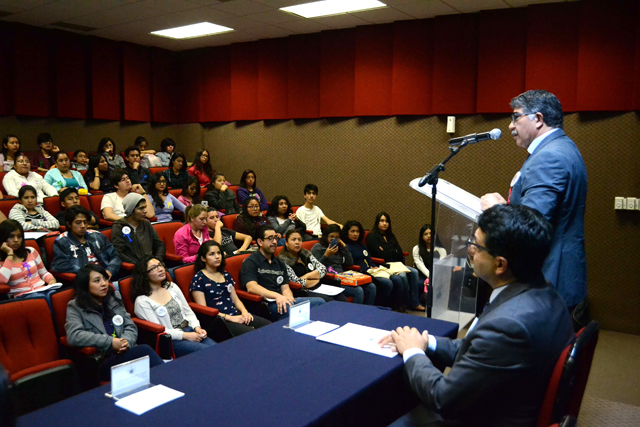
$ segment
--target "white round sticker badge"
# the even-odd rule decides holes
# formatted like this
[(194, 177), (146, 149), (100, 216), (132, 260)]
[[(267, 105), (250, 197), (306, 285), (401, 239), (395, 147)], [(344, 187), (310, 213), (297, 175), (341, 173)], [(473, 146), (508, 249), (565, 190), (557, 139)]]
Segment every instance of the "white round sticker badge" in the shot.
[(308, 269), (310, 270), (314, 270), (314, 266), (313, 263), (310, 262), (308, 265)]
[(167, 315), (167, 309), (163, 306), (161, 306), (156, 309), (157, 316), (163, 317)]
[(230, 294), (233, 289), (233, 285), (232, 284), (228, 284), (227, 286), (227, 290)]
[(283, 283), (284, 279), (283, 276), (278, 276), (276, 280), (277, 284), (279, 284), (279, 285)]
[(123, 323), (123, 317), (120, 315), (115, 315), (112, 319), (112, 323), (116, 326), (121, 326)]
[(519, 170), (514, 176), (511, 182), (510, 187), (513, 187), (518, 180), (519, 180), (521, 173)]
[(367, 249), (363, 250), (363, 255), (365, 256), (369, 256), (369, 254), (367, 250), (365, 250)]
[(128, 226), (126, 226), (122, 228), (122, 232), (125, 236), (126, 235), (131, 233), (131, 228)]
[(346, 261), (346, 259), (344, 256), (342, 259), (342, 260), (343, 265)]

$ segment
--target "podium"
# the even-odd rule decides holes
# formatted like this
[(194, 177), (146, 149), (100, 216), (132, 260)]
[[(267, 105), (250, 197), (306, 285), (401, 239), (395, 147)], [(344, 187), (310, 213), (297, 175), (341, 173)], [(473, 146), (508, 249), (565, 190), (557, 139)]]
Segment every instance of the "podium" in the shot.
[[(440, 178), (437, 185), (437, 228), (435, 232), (442, 245), (448, 252), (447, 256), (438, 260), (434, 263), (432, 273), (433, 279), (431, 283), (433, 292), (431, 318), (457, 323), (459, 331), (466, 326), (475, 318), (478, 289), (478, 278), (473, 275), (473, 269), (469, 262), (467, 254), (467, 241), (474, 233), (478, 217), (481, 213), (480, 202), (479, 198)], [(432, 198), (432, 185), (419, 186), (420, 177), (410, 181), (410, 187), (422, 194)], [(435, 234), (431, 239), (436, 239)]]

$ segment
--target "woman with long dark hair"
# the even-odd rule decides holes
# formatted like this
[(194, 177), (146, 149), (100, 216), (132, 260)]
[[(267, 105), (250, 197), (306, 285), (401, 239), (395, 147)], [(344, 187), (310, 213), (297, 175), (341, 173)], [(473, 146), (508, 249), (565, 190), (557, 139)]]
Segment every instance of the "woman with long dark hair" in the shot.
[(177, 210), (184, 213), (186, 208), (176, 197), (169, 193), (167, 186), (167, 180), (162, 172), (157, 173), (152, 175), (149, 181), (148, 194), (151, 199), (151, 203), (155, 210), (155, 215), (158, 222), (169, 222), (173, 220), (172, 215), (173, 211)]
[[(289, 230), (294, 229), (298, 230), (301, 234), (303, 240), (311, 240), (311, 236), (306, 233), (306, 225), (302, 221), (298, 219), (295, 213), (293, 213), (289, 199), (283, 195), (277, 195), (273, 200), (267, 212), (266, 216), (270, 223), (274, 228), (276, 232), (284, 236)], [(283, 242), (279, 242), (279, 246), (285, 243)]]
[(198, 179), (193, 176), (189, 176), (186, 180), (180, 196), (179, 195), (178, 199), (183, 205), (188, 206), (196, 204), (200, 204), (202, 200), (201, 195), (201, 190)]
[(135, 300), (135, 314), (140, 318), (164, 326), (166, 332), (171, 336), (176, 357), (180, 357), (184, 355), (210, 347), (216, 344), (213, 340), (207, 337), (207, 331), (201, 328), (198, 320), (195, 314), (189, 306), (180, 289), (176, 284), (168, 280), (164, 264), (152, 255), (146, 255), (136, 264), (132, 288), (132, 296)]
[[(385, 263), (392, 262), (400, 262), (404, 264), (404, 255), (399, 243), (392, 230), (391, 220), (390, 215), (386, 212), (381, 212), (377, 214), (371, 232), (367, 235), (366, 244), (370, 256), (384, 259)], [(412, 309), (418, 311), (424, 311), (425, 307), (420, 304), (420, 295), (423, 289), (423, 286), (416, 268), (405, 266), (411, 273), (400, 273), (397, 275), (406, 281), (409, 291), (408, 300), (404, 302)]]
[(190, 175), (187, 171), (187, 163), (186, 158), (183, 154), (178, 152), (172, 155), (169, 162), (169, 168), (162, 172), (167, 181), (168, 188), (176, 189), (182, 189)]
[(125, 169), (126, 165), (121, 155), (117, 153), (115, 144), (114, 140), (108, 137), (105, 137), (100, 141), (98, 146), (97, 153), (105, 153), (107, 160), (109, 164), (109, 170), (112, 171), (116, 169)]
[[(252, 197), (249, 197), (243, 201), (242, 212), (237, 217), (234, 224), (234, 230), (241, 233), (251, 236), (253, 240), (257, 240), (257, 232), (259, 228), (269, 223), (266, 217), (262, 216), (258, 200)], [(282, 235), (277, 234), (279, 240)]]
[(192, 165), (188, 170), (189, 174), (196, 177), (199, 182), (201, 187), (207, 187), (211, 182), (215, 173), (211, 165), (209, 152), (205, 149), (204, 149), (197, 152)]
[(198, 252), (194, 267), (196, 273), (191, 282), (189, 290), (195, 302), (202, 305), (218, 309), (230, 332), (235, 336), (243, 334), (272, 323), (266, 319), (250, 314), (235, 292), (235, 282), (229, 273), (224, 270), (226, 256), (220, 244), (215, 241), (211, 240), (202, 244)]
[(125, 309), (121, 296), (110, 286), (107, 272), (102, 266), (95, 264), (87, 264), (78, 271), (74, 282), (75, 298), (68, 303), (65, 327), (69, 345), (77, 347), (96, 347), (99, 351), (94, 357), (100, 365), (100, 380), (105, 381), (110, 381), (110, 370), (112, 366), (148, 355), (151, 367), (161, 365), (164, 361), (147, 345), (136, 345), (138, 331), (130, 316)]
[(89, 161), (89, 165), (87, 171), (84, 175), (85, 182), (92, 191), (100, 191), (104, 193), (109, 193), (115, 191), (109, 180), (111, 172), (109, 166), (107, 155), (103, 153), (92, 155)]
[(246, 169), (242, 174), (238, 190), (238, 199), (239, 203), (243, 203), (245, 199), (251, 196), (255, 197), (259, 201), (261, 210), (267, 210), (269, 206), (266, 198), (261, 190), (257, 186), (257, 181), (255, 172), (251, 169)]

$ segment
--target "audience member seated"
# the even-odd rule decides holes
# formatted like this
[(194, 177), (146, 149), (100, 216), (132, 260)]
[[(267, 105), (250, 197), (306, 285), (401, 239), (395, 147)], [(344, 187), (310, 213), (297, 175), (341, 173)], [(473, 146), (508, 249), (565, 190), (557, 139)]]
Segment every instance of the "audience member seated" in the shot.
[[(277, 236), (273, 227), (267, 225), (258, 229), (257, 242), (260, 249), (249, 256), (242, 264), (240, 276), (242, 287), (252, 294), (275, 300), (267, 302), (273, 321), (288, 318), (289, 314), (289, 306), (309, 300), (312, 309), (326, 302), (321, 298), (313, 297), (303, 297), (295, 298), (289, 286), (289, 278), (295, 275), (292, 269), (281, 260), (274, 256), (277, 246)], [(250, 198), (249, 200), (258, 201)]]
[(318, 187), (313, 184), (307, 184), (304, 189), (304, 194), (305, 204), (296, 211), (297, 218), (306, 224), (307, 229), (312, 231), (314, 236), (321, 236), (322, 234), (321, 224), (323, 223), (328, 225), (332, 224), (336, 224), (342, 229), (342, 225), (328, 218), (319, 207), (315, 206), (315, 202), (318, 195)]
[(238, 191), (238, 200), (241, 205), (247, 197), (253, 196), (259, 201), (261, 210), (263, 211), (268, 210), (269, 206), (268, 205), (267, 200), (263, 193), (257, 186), (257, 182), (255, 173), (252, 169), (248, 169), (243, 172), (241, 177), (239, 186)]
[(171, 336), (176, 357), (180, 357), (216, 345), (214, 341), (207, 337), (207, 331), (201, 328), (198, 320), (195, 314), (189, 306), (179, 287), (168, 280), (166, 270), (163, 262), (152, 255), (146, 255), (136, 264), (132, 289), (132, 293), (135, 300), (135, 315), (140, 318), (164, 326), (166, 332)]
[(187, 170), (187, 164), (186, 157), (181, 153), (174, 153), (171, 157), (169, 164), (169, 168), (162, 172), (166, 180), (169, 187), (173, 189), (180, 189), (184, 188), (186, 181), (190, 176)]
[[(55, 217), (58, 221), (60, 225), (66, 225), (66, 220), (65, 216), (67, 210), (73, 206), (81, 206), (79, 197), (78, 190), (74, 188), (67, 188), (60, 193), (59, 198), (62, 209), (60, 212), (56, 213)], [(87, 228), (92, 229), (99, 229), (99, 220), (97, 216), (94, 212), (87, 210), (88, 216)]]
[(105, 269), (109, 280), (120, 272), (122, 262), (111, 243), (105, 235), (95, 230), (88, 230), (88, 225), (90, 214), (83, 206), (72, 206), (66, 211), (65, 222), (67, 230), (57, 237), (54, 243), (54, 257), (51, 263), (51, 270), (60, 273), (77, 273), (84, 266), (88, 264), (98, 264)]
[(72, 169), (79, 171), (84, 171), (88, 170), (89, 166), (89, 158), (87, 152), (83, 150), (76, 150), (73, 155), (72, 164)]
[[(392, 262), (399, 262), (404, 263), (404, 257), (403, 252), (392, 230), (390, 214), (382, 212), (377, 215), (371, 231), (367, 236), (366, 245), (370, 255), (373, 257), (384, 259), (385, 263)], [(412, 309), (418, 311), (424, 311), (425, 307), (420, 304), (420, 295), (424, 288), (424, 282), (421, 282), (418, 272), (415, 268), (404, 265), (411, 273), (401, 273), (397, 275), (407, 284), (402, 287), (410, 289), (405, 304)]]
[[(227, 256), (231, 256), (248, 250), (251, 244), (252, 240), (251, 236), (247, 235), (225, 228), (218, 212), (213, 208), (209, 207), (207, 210), (207, 225), (210, 238), (219, 243)], [(243, 245), (239, 248), (235, 245), (235, 240), (243, 240)]]
[[(101, 204), (101, 210), (104, 219), (110, 221), (117, 221), (125, 217), (125, 209), (123, 205), (123, 200), (126, 195), (134, 193), (141, 195), (146, 195), (145, 191), (140, 184), (132, 185), (127, 173), (122, 170), (111, 171), (110, 180), (110, 184), (115, 190), (115, 192), (104, 195)], [(150, 203), (146, 210), (147, 218), (152, 218), (156, 215), (152, 205)]]
[(146, 198), (136, 193), (131, 193), (125, 196), (123, 202), (125, 218), (118, 220), (113, 224), (112, 231), (112, 243), (119, 257), (122, 261), (134, 264), (147, 254), (150, 254), (163, 261), (166, 253), (166, 248), (163, 242), (159, 237), (155, 229), (146, 218), (148, 215), (147, 211), (149, 204)]
[(140, 150), (140, 154), (141, 158), (147, 154), (151, 154), (155, 155), (156, 151), (152, 149), (148, 149), (148, 143), (145, 137), (141, 136), (138, 136), (134, 141), (134, 146)]
[(408, 292), (408, 288), (403, 288), (404, 282), (397, 276), (389, 278), (387, 277), (373, 276), (378, 267), (371, 258), (367, 249), (363, 242), (364, 234), (364, 229), (360, 222), (353, 220), (346, 222), (340, 233), (342, 241), (346, 242), (346, 246), (353, 258), (353, 265), (360, 266), (360, 273), (371, 274), (367, 271), (372, 270), (372, 279), (376, 289), (376, 305), (381, 305), (389, 307), (393, 305), (390, 298), (394, 288), (396, 288), (396, 301), (400, 302), (404, 300), (403, 296)]
[[(325, 232), (316, 244), (312, 247), (311, 252), (321, 263), (332, 270), (336, 273), (342, 273), (344, 270), (343, 265), (349, 266), (353, 265), (353, 258), (346, 245), (340, 238), (340, 227), (336, 224), (331, 224), (326, 228)], [(376, 293), (376, 288), (373, 283), (369, 283), (362, 286), (342, 286), (345, 290), (344, 294), (348, 297), (353, 297), (353, 303), (372, 305), (375, 303)]]
[(117, 153), (116, 148), (115, 142), (110, 137), (104, 137), (100, 142), (98, 146), (97, 153), (105, 153), (111, 171), (118, 169), (124, 169), (126, 166), (123, 158)]
[(135, 139), (134, 146), (139, 150), (140, 158), (140, 163), (142, 167), (146, 168), (157, 167), (161, 167), (162, 164), (159, 158), (157, 158), (155, 150), (148, 149), (148, 142), (144, 137), (140, 136)]
[(312, 290), (319, 286), (321, 281), (325, 282), (330, 286), (338, 286), (342, 288), (339, 281), (335, 279), (330, 281), (324, 280), (327, 271), (325, 266), (317, 260), (310, 251), (302, 247), (302, 235), (298, 230), (293, 229), (286, 231), (285, 238), (285, 246), (279, 253), (278, 258), (285, 262), (293, 271), (297, 278), (302, 280), (293, 280), (290, 276), (289, 281), (303, 284), (303, 287), (308, 290), (310, 296), (319, 297), (328, 302), (334, 300), (346, 302), (347, 298), (345, 297), (344, 292), (333, 297), (322, 294), (316, 293)]
[(146, 190), (148, 189), (149, 181), (151, 174), (149, 170), (141, 165), (140, 160), (140, 151), (134, 145), (126, 148), (124, 152), (128, 165), (124, 170), (127, 174), (133, 184), (139, 184)]
[[(289, 199), (286, 196), (280, 195), (274, 198), (266, 214), (267, 218), (278, 234), (284, 236), (287, 231), (294, 229), (298, 230), (301, 234), (304, 240), (311, 240), (311, 236), (306, 233), (307, 227), (302, 221), (298, 219), (296, 214), (292, 211)], [(280, 245), (284, 244), (284, 240), (278, 244)]]
[[(51, 294), (55, 291), (54, 289), (38, 290), (48, 285), (52, 285), (56, 283), (54, 276), (47, 271), (38, 252), (33, 248), (25, 246), (24, 231), (19, 222), (12, 220), (7, 220), (0, 223), (0, 258), (2, 265), (0, 269), (0, 283), (10, 286), (9, 297), (33, 297), (46, 296), (48, 303)], [(25, 294), (32, 291), (37, 291), (32, 293)]]
[(26, 185), (20, 189), (18, 196), (18, 203), (13, 206), (9, 214), (9, 219), (19, 222), (22, 228), (27, 231), (48, 231), (57, 230), (60, 224), (57, 219), (37, 203), (37, 197), (35, 188), (29, 185)]
[(21, 148), (19, 140), (17, 136), (12, 134), (8, 134), (3, 138), (3, 142), (2, 151), (0, 154), (0, 164), (2, 167), (2, 171), (8, 172), (13, 169), (16, 156), (20, 153)]
[(108, 164), (107, 155), (104, 153), (93, 155), (90, 160), (87, 171), (84, 175), (84, 181), (91, 191), (99, 191), (105, 193), (109, 193), (115, 191), (114, 187), (111, 185), (110, 180), (111, 171)]
[(202, 201), (200, 189), (199, 182), (197, 178), (193, 176), (189, 176), (186, 181), (178, 200), (186, 206), (189, 206), (193, 204), (198, 204)]
[[(426, 224), (421, 227), (418, 239), (418, 244), (413, 249), (412, 254), (414, 262), (414, 267), (419, 271), (420, 277), (423, 282), (430, 277), (430, 273), (432, 268), (432, 259), (431, 246), (432, 230), (430, 224)], [(435, 250), (432, 257), (437, 260), (446, 256), (446, 250), (438, 245), (438, 241), (436, 238), (436, 243)]]
[(156, 218), (158, 222), (169, 222), (173, 220), (172, 214), (174, 210), (177, 210), (184, 213), (186, 207), (175, 197), (169, 193), (167, 186), (167, 180), (161, 172), (155, 173), (157, 174), (152, 175), (149, 181), (148, 196), (154, 209)]
[(214, 175), (213, 180), (204, 196), (204, 200), (207, 200), (209, 206), (217, 209), (224, 209), (226, 214), (235, 214), (240, 213), (241, 209), (237, 203), (235, 193), (227, 187), (224, 174), (219, 172)]
[(186, 224), (176, 231), (173, 239), (176, 255), (180, 255), (185, 263), (190, 263), (196, 260), (199, 247), (205, 242), (210, 239), (207, 227), (207, 208), (199, 204), (189, 206), (185, 211), (185, 220)]
[[(161, 147), (160, 151), (155, 154), (160, 159), (162, 167), (170, 167), (170, 160), (175, 150), (176, 143), (170, 138), (166, 138), (161, 141)], [(187, 162), (184, 159), (185, 171)], [(182, 188), (182, 186), (178, 186), (180, 187), (175, 188)]]
[(201, 305), (218, 309), (221, 316), (233, 336), (237, 336), (272, 323), (269, 320), (250, 314), (235, 292), (235, 282), (229, 273), (225, 272), (225, 255), (220, 244), (214, 241), (209, 241), (202, 244), (198, 252), (194, 268), (195, 275), (191, 281), (189, 290), (194, 301)]
[(30, 170), (31, 166), (29, 157), (23, 153), (19, 153), (16, 157), (14, 169), (7, 173), (3, 179), (3, 186), (7, 194), (14, 197), (18, 197), (19, 190), (27, 184), (35, 188), (37, 192), (37, 199), (38, 203), (44, 203), (44, 197), (56, 196), (58, 193), (55, 188), (45, 181), (43, 177), (36, 172)]
[(199, 150), (196, 154), (192, 166), (188, 170), (189, 174), (195, 176), (198, 180), (201, 188), (207, 187), (211, 182), (215, 173), (211, 166), (209, 152), (206, 150)]
[(54, 145), (52, 136), (48, 133), (40, 133), (37, 138), (39, 149), (37, 152), (32, 153), (31, 164), (32, 169), (41, 172), (47, 172), (55, 164), (52, 158)]
[(96, 347), (100, 353), (95, 357), (100, 367), (100, 381), (110, 381), (111, 367), (129, 361), (148, 355), (151, 368), (165, 363), (149, 345), (136, 345), (138, 331), (130, 316), (125, 309), (121, 296), (110, 286), (108, 274), (101, 265), (87, 264), (78, 271), (74, 284), (75, 292), (75, 298), (68, 303), (66, 314), (65, 329), (69, 345), (76, 347)]
[(82, 175), (78, 172), (70, 169), (70, 160), (68, 154), (64, 150), (51, 155), (56, 167), (50, 170), (46, 173), (44, 178), (46, 182), (50, 184), (59, 192), (63, 189), (69, 187), (79, 189), (77, 190), (83, 189), (88, 193), (88, 188)]
[[(238, 232), (251, 236), (255, 240), (257, 237), (259, 228), (269, 224), (268, 220), (261, 214), (259, 203), (256, 198), (250, 197), (243, 202), (242, 211), (237, 217), (234, 224), (234, 229)], [(278, 234), (278, 239), (282, 239), (282, 236)]]

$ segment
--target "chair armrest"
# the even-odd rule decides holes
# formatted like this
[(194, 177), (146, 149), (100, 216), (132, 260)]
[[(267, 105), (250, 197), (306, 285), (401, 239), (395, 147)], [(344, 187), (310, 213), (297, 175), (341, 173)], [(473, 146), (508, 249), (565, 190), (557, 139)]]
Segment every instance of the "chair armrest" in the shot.
[(135, 267), (135, 265), (131, 263), (126, 262), (122, 262), (122, 263), (121, 267), (126, 270), (129, 271), (133, 271)]
[(190, 302), (189, 304), (190, 308), (194, 311), (195, 314), (207, 315), (206, 316), (214, 317), (218, 316), (219, 312), (219, 310), (217, 309), (205, 306), (192, 302)]
[(76, 275), (75, 273), (60, 273), (51, 271), (51, 272), (56, 279), (63, 282), (69, 282), (71, 283), (75, 281)]
[(331, 273), (326, 273), (324, 277), (326, 277), (326, 278), (331, 280), (335, 279), (335, 274)]
[(405, 251), (403, 251), (403, 256), (406, 257), (410, 254), (409, 253)]
[(182, 256), (170, 253), (166, 253), (165, 258), (167, 260), (171, 261), (182, 262), (183, 260)]
[(106, 220), (102, 219), (99, 219), (99, 223), (101, 226), (112, 227), (114, 222)]
[(372, 257), (371, 259), (376, 263), (376, 264), (381, 265), (385, 263), (385, 260), (381, 258)]
[(10, 291), (10, 287), (7, 285), (2, 284), (1, 286), (0, 284), (0, 294), (8, 294)]
[(298, 283), (293, 282), (289, 282), (289, 285), (291, 289), (299, 290), (302, 289), (302, 285)]
[(354, 265), (347, 267), (346, 270), (358, 271), (362, 271), (361, 270), (360, 266), (356, 265)]
[(305, 233), (309, 235), (313, 236), (313, 231), (311, 230), (305, 230)]
[(96, 347), (76, 347), (72, 346), (69, 344), (66, 336), (60, 338), (60, 344), (68, 348), (76, 351), (81, 353), (85, 355), (91, 355), (99, 353)]
[(263, 301), (263, 299), (261, 296), (253, 294), (250, 293), (242, 290), (236, 289), (236, 293), (240, 299), (248, 301), (251, 301), (259, 303)]
[(157, 334), (164, 333), (165, 331), (165, 327), (161, 325), (141, 319), (134, 317), (132, 319), (135, 325), (140, 329)]

